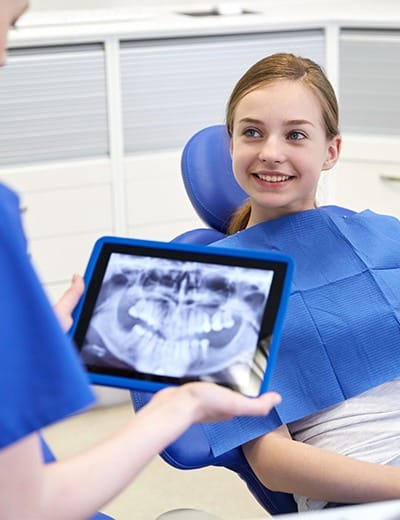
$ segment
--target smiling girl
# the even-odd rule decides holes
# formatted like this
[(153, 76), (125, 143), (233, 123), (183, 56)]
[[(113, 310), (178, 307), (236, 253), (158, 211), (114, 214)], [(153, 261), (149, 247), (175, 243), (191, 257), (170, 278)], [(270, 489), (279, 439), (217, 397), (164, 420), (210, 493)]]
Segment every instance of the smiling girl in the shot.
[[(285, 397), (278, 411), (283, 426), (270, 425), (260, 437), (261, 427), (236, 422), (229, 425), (210, 427), (208, 433), (214, 450), (218, 439), (224, 438), (224, 449), (243, 443), (243, 430), (248, 437), (242, 449), (259, 480), (268, 488), (293, 494), (300, 510), (330, 507), (339, 503), (355, 503), (400, 498), (400, 445), (400, 315), (399, 311), (400, 275), (400, 224), (397, 219), (367, 211), (359, 213), (334, 206), (317, 207), (316, 194), (321, 172), (331, 169), (338, 160), (341, 144), (338, 122), (338, 106), (334, 91), (322, 69), (313, 61), (288, 54), (276, 54), (263, 59), (250, 68), (237, 83), (228, 102), (227, 121), (234, 176), (249, 198), (231, 219), (228, 237), (218, 242), (217, 246), (251, 248), (280, 251), (295, 258), (296, 269), (277, 363), (271, 385)], [(242, 425), (239, 441), (238, 423)]]
[(249, 200), (235, 216), (231, 224), (231, 233), (267, 220), (316, 207), (315, 197), (321, 172), (332, 168), (338, 160), (341, 144), (338, 126), (338, 106), (333, 88), (318, 65), (310, 60), (283, 54), (277, 54), (255, 64), (240, 80), (232, 93), (227, 109), (227, 127), (231, 140), (231, 151), (235, 178), (249, 196)]

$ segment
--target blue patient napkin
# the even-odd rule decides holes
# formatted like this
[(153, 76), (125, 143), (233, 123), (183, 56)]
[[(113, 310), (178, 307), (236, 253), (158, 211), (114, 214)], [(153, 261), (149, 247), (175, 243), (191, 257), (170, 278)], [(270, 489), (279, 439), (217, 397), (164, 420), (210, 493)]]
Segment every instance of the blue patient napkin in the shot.
[(217, 424), (203, 425), (215, 457), (245, 442), (274, 429), (280, 424), (299, 419), (354, 396), (400, 375), (400, 222), (393, 217), (376, 214), (368, 210), (357, 214), (331, 205), (317, 209), (306, 211), (259, 224), (213, 244), (217, 246), (246, 248), (283, 252), (295, 258), (296, 268), (277, 362), (270, 388), (281, 393), (283, 400), (276, 413), (264, 418), (240, 418)]

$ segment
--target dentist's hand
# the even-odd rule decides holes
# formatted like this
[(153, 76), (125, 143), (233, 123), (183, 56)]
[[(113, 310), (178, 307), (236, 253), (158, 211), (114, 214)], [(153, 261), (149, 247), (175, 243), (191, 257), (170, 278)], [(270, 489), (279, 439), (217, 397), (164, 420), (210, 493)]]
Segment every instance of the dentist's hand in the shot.
[(84, 291), (84, 283), (83, 279), (79, 274), (74, 274), (72, 280), (71, 285), (65, 292), (60, 299), (54, 306), (54, 310), (57, 316), (64, 331), (67, 332), (71, 327), (73, 322), (72, 317), (72, 313)]
[(205, 422), (213, 422), (217, 421), (228, 420), (236, 416), (267, 416), (273, 407), (278, 405), (281, 401), (281, 396), (275, 392), (268, 392), (256, 398), (245, 396), (237, 392), (213, 383), (205, 382), (194, 382), (185, 384), (179, 387), (170, 387), (162, 390), (156, 393), (148, 405), (149, 409), (165, 406), (171, 406), (172, 402), (176, 407), (176, 413), (182, 416), (188, 415), (190, 423)]

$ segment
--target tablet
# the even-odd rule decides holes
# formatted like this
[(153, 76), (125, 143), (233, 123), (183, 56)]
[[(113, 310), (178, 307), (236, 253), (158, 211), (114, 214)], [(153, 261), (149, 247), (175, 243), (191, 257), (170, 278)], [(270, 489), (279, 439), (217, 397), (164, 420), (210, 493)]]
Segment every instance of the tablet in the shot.
[(70, 332), (92, 383), (136, 390), (155, 391), (169, 385), (178, 385), (191, 381), (211, 381), (250, 396), (256, 396), (267, 390), (276, 359), (293, 269), (292, 259), (282, 254), (169, 242), (160, 242), (112, 237), (102, 237), (96, 242), (85, 273), (85, 292), (74, 313), (74, 325)]

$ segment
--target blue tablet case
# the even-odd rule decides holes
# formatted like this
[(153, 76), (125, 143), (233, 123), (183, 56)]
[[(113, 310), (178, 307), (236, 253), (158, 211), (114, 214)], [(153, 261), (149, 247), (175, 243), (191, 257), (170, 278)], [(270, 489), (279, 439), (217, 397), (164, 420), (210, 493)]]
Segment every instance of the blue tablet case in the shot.
[(257, 395), (267, 390), (276, 360), (293, 273), (293, 260), (287, 254), (243, 249), (227, 249), (219, 247), (132, 239), (117, 237), (102, 237), (95, 243), (85, 274), (85, 292), (74, 314), (74, 324), (70, 332), (88, 372), (90, 381), (96, 384), (147, 391), (156, 391), (166, 386), (197, 380), (205, 380), (220, 383), (250, 395)]

